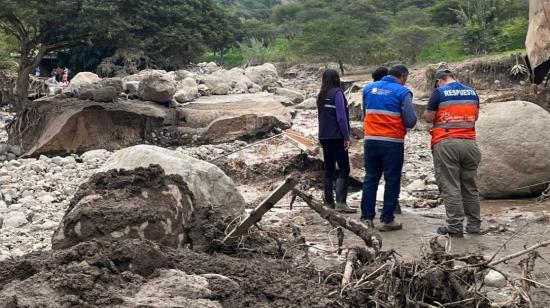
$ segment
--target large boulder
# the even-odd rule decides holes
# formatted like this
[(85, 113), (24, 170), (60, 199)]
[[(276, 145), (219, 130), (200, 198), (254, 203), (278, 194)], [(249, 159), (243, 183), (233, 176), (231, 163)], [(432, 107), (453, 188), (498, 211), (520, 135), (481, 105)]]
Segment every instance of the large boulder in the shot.
[(194, 196), (180, 176), (167, 176), (159, 165), (130, 171), (122, 170), (118, 171), (114, 170), (97, 174), (80, 187), (61, 222), (52, 239), (52, 249), (64, 249), (93, 239), (114, 240), (126, 240), (135, 238), (152, 241), (160, 245), (176, 248), (180, 248), (191, 240), (183, 228), (193, 222), (193, 213), (197, 206)]
[(216, 166), (207, 162), (199, 160), (178, 152), (154, 146), (146, 145), (138, 145), (115, 152), (105, 163), (100, 170), (104, 171), (116, 169), (123, 169), (132, 170), (139, 167), (144, 167), (154, 164), (158, 164), (165, 170), (166, 174), (173, 174), (181, 176), (194, 196), (194, 200), (195, 212), (199, 208), (212, 210), (211, 217), (213, 221), (217, 219), (222, 220), (230, 220), (235, 217), (241, 215), (244, 211), (245, 201), (238, 191), (233, 182), (223, 171)]
[(232, 84), (230, 80), (226, 79), (223, 73), (216, 72), (216, 73), (208, 75), (201, 77), (200, 82), (205, 85), (211, 90), (211, 94), (218, 95), (228, 95), (232, 88)]
[(139, 97), (139, 87), (140, 81), (129, 81), (124, 84), (124, 92), (128, 94), (128, 97), (134, 99)]
[(47, 98), (39, 100), (41, 104), (36, 104), (23, 112), (22, 116), (18, 117), (14, 123), (8, 130), (9, 144), (21, 146), (24, 155), (28, 156), (53, 155), (61, 155), (69, 153), (82, 153), (90, 150), (99, 149), (115, 150), (147, 141), (155, 130), (163, 127), (169, 110), (160, 105), (139, 101), (120, 100), (116, 104), (70, 99)]
[(167, 74), (173, 78), (177, 82), (182, 81), (188, 78), (195, 78), (195, 74), (186, 70), (178, 70), (176, 71), (172, 71), (168, 73)]
[(310, 98), (303, 101), (303, 102), (293, 107), (296, 109), (308, 110), (312, 110), (317, 109), (317, 99), (315, 98)]
[(227, 80), (228, 80), (232, 83), (232, 87), (236, 93), (248, 93), (250, 88), (252, 88), (255, 84), (246, 75), (244, 69), (238, 68), (234, 68), (228, 71), (224, 71), (223, 74)]
[(178, 89), (174, 95), (174, 99), (179, 103), (185, 103), (195, 100), (199, 95), (199, 90), (197, 85), (195, 79), (191, 78), (186, 78), (178, 83)]
[(276, 88), (275, 90), (275, 94), (285, 97), (289, 99), (291, 105), (295, 105), (301, 103), (304, 99), (304, 95), (300, 91), (295, 89), (281, 88)]
[(118, 95), (124, 91), (124, 83), (121, 77), (114, 77), (112, 78), (108, 78), (102, 79), (99, 83), (99, 88), (106, 87), (113, 87)]
[[(99, 102), (112, 102), (117, 98), (119, 93), (117, 89), (116, 88), (111, 86), (107, 86), (107, 87), (100, 88), (93, 91), (93, 97), (94, 101)], [(83, 98), (78, 97), (81, 99)]]
[(154, 72), (149, 74), (148, 74), (140, 81), (138, 90), (139, 96), (142, 100), (155, 102), (160, 103), (169, 103), (172, 99), (176, 91), (176, 82), (170, 75)]
[(550, 177), (550, 120), (550, 113), (535, 104), (521, 101), (510, 101), (512, 102), (495, 103), (482, 106), (479, 120), (477, 124), (478, 140), (482, 154), (482, 160), (479, 170), (479, 179), (478, 184), (481, 195), (487, 198), (505, 198), (530, 196), (542, 192), (546, 185), (540, 183), (547, 182)]
[(264, 88), (271, 87), (277, 87), (279, 78), (278, 73), (276, 67), (270, 63), (266, 63), (260, 66), (255, 66), (246, 68), (245, 73), (248, 78), (253, 82), (259, 85)]
[(97, 74), (89, 72), (80, 72), (71, 79), (70, 84), (73, 86), (79, 87), (83, 86), (90, 85), (97, 83), (101, 81), (101, 79)]
[(204, 142), (226, 142), (245, 136), (255, 136), (256, 134), (270, 132), (273, 128), (277, 127), (285, 129), (290, 127), (291, 121), (291, 116), (289, 110), (280, 103), (284, 98), (267, 93), (250, 94), (202, 97), (191, 103), (181, 110), (181, 116), (180, 120), (186, 124), (186, 128), (180, 128), (181, 133), (194, 138), (199, 135), (198, 139)]

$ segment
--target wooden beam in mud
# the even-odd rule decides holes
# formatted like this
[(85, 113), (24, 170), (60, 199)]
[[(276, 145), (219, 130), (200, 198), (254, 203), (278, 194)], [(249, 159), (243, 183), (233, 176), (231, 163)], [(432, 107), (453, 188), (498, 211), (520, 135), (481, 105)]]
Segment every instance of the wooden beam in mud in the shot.
[(234, 245), (239, 241), (240, 237), (244, 235), (248, 230), (252, 226), (260, 221), (264, 214), (265, 214), (274, 207), (275, 204), (283, 198), (286, 194), (292, 190), (297, 183), (297, 180), (289, 177), (276, 190), (272, 192), (270, 196), (265, 199), (259, 206), (252, 210), (248, 217), (244, 220), (227, 235), (221, 243), (226, 246), (230, 246)]
[(319, 146), (313, 141), (312, 140), (305, 137), (296, 131), (290, 129), (286, 131), (286, 135), (285, 136), (295, 145), (303, 151), (315, 154), (319, 154)]
[(297, 189), (293, 189), (293, 193), (295, 194), (307, 203), (309, 207), (319, 214), (322, 217), (328, 221), (334, 226), (336, 227), (340, 226), (352, 232), (361, 238), (367, 246), (373, 248), (378, 251), (382, 246), (382, 237), (376, 232), (370, 229), (361, 222), (346, 216), (340, 215), (335, 211), (324, 206), (319, 202), (315, 201), (312, 196), (308, 195)]

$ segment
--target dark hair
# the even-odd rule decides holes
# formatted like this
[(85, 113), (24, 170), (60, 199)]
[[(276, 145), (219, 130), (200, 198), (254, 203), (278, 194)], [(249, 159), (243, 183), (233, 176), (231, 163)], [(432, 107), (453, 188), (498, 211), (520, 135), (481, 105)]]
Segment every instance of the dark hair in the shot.
[(322, 84), (321, 89), (318, 95), (317, 102), (317, 107), (320, 112), (323, 109), (325, 104), (324, 99), (325, 101), (327, 91), (332, 88), (341, 88), (341, 84), (340, 77), (337, 71), (332, 69), (328, 69), (324, 71), (322, 78)]
[(374, 81), (379, 81), (384, 77), (388, 75), (389, 70), (385, 67), (379, 67), (372, 73), (372, 77)]
[(404, 76), (408, 76), (409, 75), (409, 71), (407, 67), (404, 65), (396, 65), (392, 67), (391, 68), (389, 71), (389, 75), (393, 76), (397, 78), (400, 78)]

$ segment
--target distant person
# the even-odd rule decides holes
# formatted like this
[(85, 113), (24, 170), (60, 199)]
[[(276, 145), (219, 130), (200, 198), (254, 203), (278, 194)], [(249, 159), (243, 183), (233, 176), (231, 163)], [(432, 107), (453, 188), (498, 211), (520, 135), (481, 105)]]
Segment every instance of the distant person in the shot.
[[(351, 144), (350, 137), (349, 112), (347, 102), (342, 89), (339, 75), (337, 71), (328, 68), (323, 74), (322, 79), (322, 86), (317, 99), (317, 103), (319, 126), (319, 139), (323, 149), (324, 165), (324, 201), (325, 205), (338, 211), (346, 213), (354, 213), (358, 211), (348, 207), (347, 203), (348, 185), (348, 180), (350, 169), (348, 150)], [(335, 172), (336, 164), (338, 164), (339, 170), (336, 182), (336, 204), (335, 204), (333, 192), (333, 180)]]
[(388, 75), (389, 71), (388, 68), (384, 67), (378, 67), (372, 74), (372, 78), (374, 82), (379, 81), (383, 78)]
[(63, 70), (59, 65), (55, 70), (56, 74), (56, 78), (57, 82), (62, 82)]
[(435, 73), (436, 88), (431, 97), (424, 115), (426, 122), (433, 123), (431, 147), (432, 147), (436, 179), (444, 200), (446, 211), (446, 225), (439, 227), (436, 233), (456, 237), (463, 237), (464, 218), (466, 218), (466, 232), (472, 234), (479, 234), (481, 223), (479, 196), (476, 180), (478, 166), (481, 160), (481, 153), (475, 140), (476, 136), (475, 122), (478, 118), (479, 104), (479, 97), (473, 89), (458, 82), (450, 70), (440, 70)]
[(363, 91), (365, 116), (364, 123), (364, 158), (366, 175), (364, 179), (361, 206), (361, 221), (370, 228), (374, 228), (374, 223), (377, 191), (382, 175), (384, 175), (385, 183), (384, 199), (381, 217), (381, 225), (378, 229), (382, 231), (402, 230), (402, 224), (395, 221), (394, 213), (398, 200), (400, 192), (402, 170), (404, 162), (404, 140), (408, 129), (416, 125), (417, 120), (412, 100), (412, 92), (405, 86), (409, 73), (408, 69), (403, 65), (396, 65), (389, 70), (389, 74), (380, 80), (367, 85)]
[(64, 84), (68, 84), (69, 69), (66, 67), (65, 66), (63, 73), (63, 79), (62, 79)]
[(38, 77), (36, 78), (40, 77), (41, 73), (40, 72), (40, 67), (36, 67), (35, 70), (35, 77)]
[(51, 80), (53, 81), (57, 81), (56, 78), (56, 71), (54, 68), (51, 73)]

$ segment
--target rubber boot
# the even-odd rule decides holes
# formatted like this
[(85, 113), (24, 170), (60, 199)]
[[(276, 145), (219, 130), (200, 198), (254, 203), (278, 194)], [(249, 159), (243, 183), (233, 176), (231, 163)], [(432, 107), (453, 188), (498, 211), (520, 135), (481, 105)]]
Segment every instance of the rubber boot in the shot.
[(332, 209), (336, 208), (335, 207), (333, 191), (333, 179), (329, 178), (325, 178), (324, 181), (324, 205)]
[(347, 204), (348, 185), (348, 181), (347, 178), (337, 178), (336, 185), (336, 210), (343, 213), (355, 213), (358, 211), (355, 209), (350, 208)]

